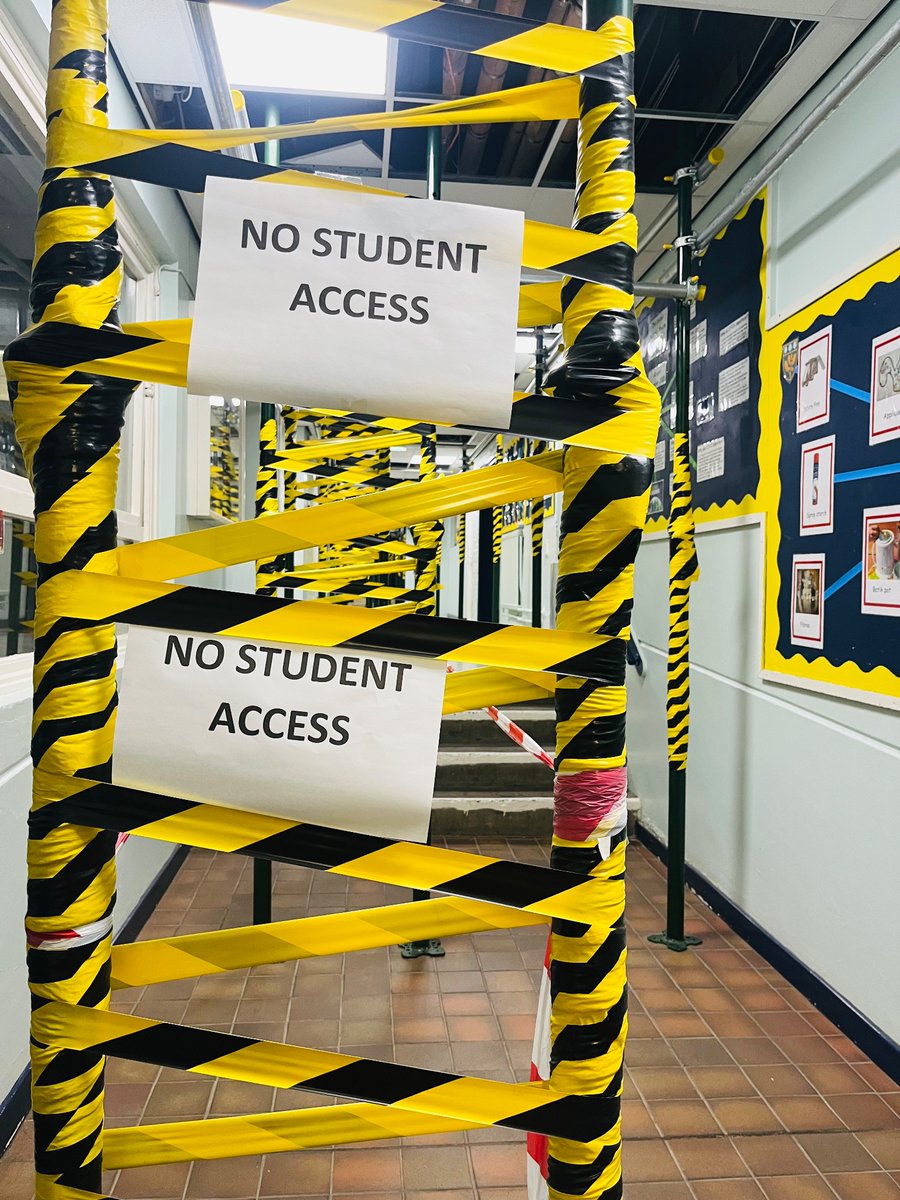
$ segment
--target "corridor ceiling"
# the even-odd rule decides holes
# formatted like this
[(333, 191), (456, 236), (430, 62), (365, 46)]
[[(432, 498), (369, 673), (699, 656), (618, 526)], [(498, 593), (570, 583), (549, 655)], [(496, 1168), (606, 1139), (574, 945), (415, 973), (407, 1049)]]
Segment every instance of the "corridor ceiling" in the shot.
[[(885, 5), (883, 0), (665, 0), (652, 4), (638, 4), (635, 11), (637, 124), (636, 128), (637, 216), (645, 226), (672, 202), (664, 178), (718, 144), (726, 148), (726, 162), (698, 193), (698, 209), (802, 98)], [(446, 129), (444, 133), (444, 197), (524, 209), (530, 218), (570, 223), (575, 164), (575, 121)], [(386, 95), (371, 97), (307, 90), (301, 77), (292, 89), (242, 86), (250, 125), (263, 125), (273, 104), (283, 122), (395, 108), (517, 86), (551, 76), (548, 72), (415, 43), (389, 41)], [(152, 122), (164, 127), (211, 125), (207, 76), (186, 12), (185, 0), (111, 0), (112, 43)], [(358, 176), (421, 195), (425, 156), (424, 129), (305, 138), (280, 144), (282, 161), (303, 168)], [(467, 7), (575, 25), (581, 24), (581, 0), (458, 0)], [(638, 258), (638, 272), (648, 269), (670, 229)], [(287, 19), (256, 14), (261, 26), (275, 28)], [(164, 41), (152, 34), (163, 26), (169, 31)]]

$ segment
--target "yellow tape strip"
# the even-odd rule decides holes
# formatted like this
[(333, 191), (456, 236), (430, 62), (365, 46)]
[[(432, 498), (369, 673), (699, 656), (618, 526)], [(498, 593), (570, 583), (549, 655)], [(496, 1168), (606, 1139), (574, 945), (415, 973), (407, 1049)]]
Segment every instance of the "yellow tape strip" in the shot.
[[(118, 621), (164, 629), (193, 630), (199, 623), (209, 635), (333, 648), (366, 649), (372, 640), (383, 649), (393, 644), (395, 653), (410, 653), (445, 662), (478, 663), (482, 665), (540, 671), (552, 669), (565, 674), (589, 675), (594, 653), (614, 640), (608, 635), (590, 635), (522, 626), (487, 626), (477, 622), (419, 619), (409, 631), (392, 613), (385, 616), (382, 609), (330, 605), (319, 601), (303, 600), (286, 603), (273, 597), (264, 607), (261, 597), (68, 570), (45, 581), (42, 591), (43, 604), (36, 621), (36, 636), (45, 635), (58, 620), (73, 619), (95, 622)], [(219, 628), (210, 618), (226, 598), (228, 603)], [(448, 641), (444, 632), (452, 623), (454, 640)]]
[(300, 138), (347, 132), (525, 121), (557, 121), (577, 118), (579, 105), (579, 79), (570, 77), (551, 80), (493, 93), (471, 96), (397, 111), (361, 113), (272, 126), (231, 129), (187, 130), (102, 129), (61, 117), (57, 126), (51, 166), (55, 168), (80, 168), (91, 162), (137, 153), (150, 148), (173, 145), (216, 151), (268, 141)]
[(590, 1105), (577, 1102), (583, 1098), (556, 1091), (545, 1084), (523, 1084), (452, 1075), (318, 1050), (180, 1026), (129, 1015), (52, 1002), (35, 1011), (33, 1021), (34, 1036), (49, 1046), (116, 1055), (139, 1061), (160, 1061), (198, 1074), (284, 1088), (317, 1091), (340, 1095), (361, 1095), (402, 1110), (440, 1117), (542, 1132), (566, 1131), (572, 1139), (583, 1138), (589, 1125), (598, 1137), (606, 1118), (610, 1128), (618, 1122), (618, 1101), (594, 1096)]
[(548, 917), (472, 900), (449, 897), (351, 912), (325, 915), (228, 930), (144, 941), (112, 947), (112, 988), (118, 989), (191, 978), (251, 967), (389, 946), (430, 937), (444, 937), (547, 923)]
[(562, 485), (562, 453), (558, 451), (511, 463), (479, 469), (422, 484), (413, 484), (355, 498), (151, 541), (122, 546), (117, 551), (119, 572), (134, 579), (168, 580), (290, 552), (404, 528), (422, 520), (434, 520), (479, 508), (505, 504), (558, 491)]
[(360, 435), (343, 438), (321, 438), (307, 441), (299, 446), (277, 452), (279, 459), (286, 463), (300, 464), (309, 461), (336, 460), (343, 457), (366, 454), (376, 450), (418, 444), (420, 439), (418, 434), (399, 432), (388, 432)]
[[(104, 1129), (103, 1167), (111, 1170), (199, 1160), (208, 1160), (284, 1152), (396, 1138), (458, 1132), (483, 1127), (480, 1122), (453, 1119), (403, 1111), (384, 1105), (358, 1103), (251, 1115)], [(303, 1163), (298, 1163), (298, 1176), (303, 1173)]]

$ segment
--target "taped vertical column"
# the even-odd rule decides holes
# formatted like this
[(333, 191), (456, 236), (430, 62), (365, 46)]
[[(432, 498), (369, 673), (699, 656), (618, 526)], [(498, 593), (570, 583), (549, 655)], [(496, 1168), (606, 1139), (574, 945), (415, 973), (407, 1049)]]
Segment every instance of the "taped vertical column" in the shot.
[[(428, 597), (417, 602), (416, 611), (424, 615), (433, 616), (437, 610), (437, 577), (443, 527), (443, 521), (433, 521), (415, 525), (411, 530), (419, 563), (415, 578), (415, 590), (429, 592)], [(436, 478), (436, 434), (432, 432), (421, 436), (419, 482), (426, 483)]]
[[(50, 620), (42, 612), (42, 586), (63, 569), (115, 572), (116, 523), (115, 502), (120, 437), (125, 408), (135, 383), (20, 362), (10, 388), (17, 433), (35, 491), (37, 587), (32, 755), (35, 767), (32, 813), (41, 810), (45, 830), (48, 810), (59, 797), (50, 780), (83, 773), (102, 778), (109, 770), (116, 703), (114, 626)], [(29, 838), (27, 930), (29, 981), (35, 1007), (50, 999), (92, 1007), (108, 1006), (109, 960), (115, 885), (115, 834), (51, 821), (50, 831)], [(124, 269), (117, 241), (112, 186), (107, 178), (84, 171), (47, 170), (40, 188), (31, 299), (34, 321), (117, 331), (117, 304)], [(37, 1200), (70, 1200), (77, 1190), (100, 1192), (104, 1059), (96, 1053), (50, 1050), (34, 1039), (31, 1044)], [(106, 0), (57, 0), (52, 9), (47, 97), (48, 161), (56, 148), (60, 120), (107, 126), (106, 45)]]
[(696, 549), (688, 434), (676, 432), (673, 445), (673, 489), (669, 521), (670, 547), (669, 600), (669, 651), (667, 681), (668, 758), (671, 769), (682, 773), (686, 771), (689, 730), (689, 587), (700, 576)]
[[(565, 453), (557, 607), (558, 629), (611, 635), (604, 669), (589, 681), (559, 679), (557, 690), (557, 747), (552, 864), (605, 878), (618, 914), (610, 927), (581, 927), (555, 920), (551, 935), (551, 1087), (597, 1099), (596, 1135), (586, 1143), (551, 1137), (548, 1150), (548, 1184), (551, 1197), (575, 1196), (616, 1200), (622, 1196), (620, 1120), (609, 1120), (606, 1098), (621, 1097), (624, 1044), (627, 1031), (624, 914), (624, 845), (626, 817), (625, 730), (625, 660), (633, 597), (633, 565), (646, 515), (653, 466), (643, 446), (637, 455), (570, 448)], [(646, 406), (658, 414), (659, 396), (646, 379), (640, 357), (637, 326), (632, 310), (635, 247), (633, 144), (633, 51), (620, 56), (606, 81), (582, 78), (578, 146), (575, 228), (608, 236), (608, 248), (598, 253), (604, 281), (595, 285), (568, 278), (562, 288), (564, 355), (547, 377), (547, 389), (596, 408), (598, 425), (610, 405), (628, 398), (634, 407)], [(587, 0), (583, 19), (589, 28), (614, 15), (623, 20), (622, 6)]]
[[(256, 517), (280, 512), (278, 471), (275, 466), (278, 456), (278, 440), (277, 419), (274, 405), (263, 404), (260, 412), (259, 457), (255, 503), (255, 513)], [(256, 591), (263, 595), (274, 595), (277, 587), (270, 578), (282, 569), (279, 558), (258, 560), (256, 567)]]
[[(531, 532), (532, 586), (532, 626), (541, 627), (543, 623), (542, 614), (542, 567), (544, 523), (546, 506), (546, 497), (541, 497), (530, 500), (529, 521)], [(532, 443), (531, 453), (537, 455), (547, 451), (547, 441), (538, 440)]]

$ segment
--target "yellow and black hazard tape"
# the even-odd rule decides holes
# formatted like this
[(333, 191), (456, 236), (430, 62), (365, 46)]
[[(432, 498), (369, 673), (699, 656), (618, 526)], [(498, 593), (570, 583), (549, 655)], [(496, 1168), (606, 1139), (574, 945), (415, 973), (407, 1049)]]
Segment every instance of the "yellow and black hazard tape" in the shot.
[(312, 480), (305, 481), (303, 486), (309, 490), (318, 489), (336, 484), (349, 484), (355, 487), (363, 487), (382, 490), (396, 485), (397, 481), (392, 478), (389, 471), (380, 474), (368, 467), (357, 467), (331, 466), (327, 464), (298, 466), (290, 462), (284, 464), (278, 458), (274, 464), (275, 470), (314, 476)]
[(599, 1103), (597, 1098), (555, 1092), (546, 1085), (500, 1082), (279, 1043), (50, 1001), (34, 1011), (34, 1035), (52, 1047), (103, 1054), (214, 1077), (351, 1098), (433, 1116), (475, 1121), (482, 1124), (583, 1140), (594, 1136), (605, 1118), (610, 1128), (618, 1123), (619, 1103), (614, 1097)]
[(548, 673), (514, 671), (507, 669), (502, 671), (491, 668), (481, 668), (474, 670), (458, 671), (448, 674), (445, 686), (443, 709), (444, 715), (483, 708), (492, 705), (501, 706), (528, 700), (553, 698), (556, 676)]
[(44, 606), (36, 622), (36, 649), (55, 634), (61, 623), (114, 621), (156, 628), (338, 649), (415, 655), (445, 662), (461, 662), (603, 679), (609, 674), (608, 648), (616, 639), (604, 634), (592, 635), (411, 614), (398, 617), (377, 608), (349, 607), (337, 608), (318, 601), (306, 601), (107, 576), (85, 572), (64, 572), (45, 582)]
[(112, 989), (138, 987), (259, 966), (384, 947), (428, 937), (446, 937), (546, 923), (549, 917), (459, 897), (445, 897), (357, 911), (301, 918), (241, 928), (155, 939), (112, 947)]
[[(281, 507), (278, 474), (274, 465), (277, 452), (278, 433), (277, 420), (272, 409), (273, 415), (262, 421), (259, 433), (259, 449), (255, 504), (256, 517), (278, 513)], [(277, 556), (273, 558), (259, 559), (256, 563), (256, 589), (263, 594), (271, 594), (269, 576), (287, 565), (283, 557)]]
[[(354, 498), (146, 542), (137, 542), (120, 547), (116, 555), (120, 574), (136, 579), (173, 579), (255, 560), (263, 542), (268, 553), (286, 553), (390, 532), (422, 520), (450, 516), (475, 508), (507, 503), (556, 492), (561, 488), (562, 451), (554, 451), (545, 455), (484, 468), (422, 484), (412, 484)], [(402, 543), (406, 554), (413, 549)]]
[(104, 1133), (104, 1167), (109, 1170), (181, 1162), (277, 1153), (396, 1138), (460, 1132), (484, 1127), (482, 1122), (434, 1116), (383, 1105), (352, 1103), (296, 1110), (106, 1129)]
[(334, 5), (318, 0), (224, 0), (229, 3), (275, 14), (370, 32), (379, 32), (388, 36), (570, 74), (577, 73), (598, 79), (608, 78), (603, 65), (633, 50), (630, 22), (616, 16), (595, 31), (474, 8), (466, 8), (440, 0), (368, 0), (364, 3)]
[[(218, 152), (170, 143), (164, 146), (141, 147), (133, 152), (94, 158), (83, 164), (83, 169), (95, 170), (136, 181), (193, 192), (203, 192), (208, 178), (223, 177), (252, 181), (347, 192), (359, 195), (380, 195), (397, 198), (401, 193), (228, 156)], [(567, 229), (561, 226), (525, 219), (522, 265), (529, 268), (552, 270), (599, 284), (614, 273), (612, 267), (619, 255), (618, 246), (623, 243), (636, 252), (637, 228), (633, 214), (626, 214), (599, 232)]]
[(343, 582), (304, 582), (301, 577), (288, 574), (275, 579), (270, 579), (269, 586), (318, 593), (330, 602), (344, 600), (363, 598), (413, 602), (417, 610), (424, 604), (433, 601), (435, 588), (425, 588), (419, 587), (409, 588), (366, 579)]
[(678, 771), (686, 770), (689, 733), (690, 701), (689, 650), (689, 604), (691, 584), (699, 578), (699, 567), (694, 537), (694, 522), (689, 443), (689, 434), (676, 432), (673, 443), (673, 488), (668, 526), (670, 535), (669, 602), (669, 653), (667, 671), (667, 696), (666, 700), (668, 761)]
[(615, 921), (624, 897), (623, 884), (535, 865), (501, 860), (487, 856), (329, 828), (290, 819), (235, 810), (102, 782), (42, 774), (42, 781), (57, 797), (30, 816), (30, 832), (38, 842), (61, 821), (223, 852), (236, 853), (323, 870), (336, 875), (457, 896), (569, 921), (609, 927)]
[[(86, 330), (47, 321), (26, 332), (5, 353), (8, 374), (12, 379), (27, 380), (40, 368), (69, 369), (74, 373), (87, 371), (122, 379), (139, 379), (181, 387), (186, 386), (190, 330), (181, 322), (158, 322), (150, 326), (129, 326), (128, 331)], [(636, 368), (628, 365), (621, 380), (614, 383), (602, 406), (594, 406), (576, 395), (513, 392), (510, 432), (570, 445), (650, 455), (655, 444), (657, 425), (652, 416), (655, 390)], [(427, 433), (427, 424), (398, 418), (383, 418), (362, 412), (347, 415), (372, 428)], [(170, 341), (168, 325), (179, 326), (173, 332), (178, 340)], [(572, 269), (564, 265), (546, 264), (553, 269)]]
[(293, 575), (300, 578), (307, 584), (338, 582), (367, 578), (371, 576), (397, 573), (403, 571), (415, 569), (418, 560), (411, 556), (381, 562), (369, 556), (360, 554), (345, 563), (334, 565), (330, 562), (321, 566), (316, 565), (302, 568), (302, 576)]
[(301, 465), (309, 461), (315, 462), (332, 460), (382, 449), (412, 445), (418, 443), (418, 435), (414, 433), (387, 432), (383, 433), (370, 433), (339, 438), (320, 438), (308, 441), (299, 446), (279, 452), (279, 459), (286, 463), (295, 463), (297, 471), (301, 469)]
[(396, 110), (349, 114), (271, 126), (222, 129), (107, 129), (95, 134), (94, 127), (68, 119), (61, 120), (54, 152), (53, 166), (61, 168), (81, 166), (89, 159), (130, 155), (173, 145), (208, 151), (219, 151), (266, 141), (290, 140), (351, 132), (530, 121), (560, 121), (578, 117), (578, 79), (561, 78), (499, 91)]

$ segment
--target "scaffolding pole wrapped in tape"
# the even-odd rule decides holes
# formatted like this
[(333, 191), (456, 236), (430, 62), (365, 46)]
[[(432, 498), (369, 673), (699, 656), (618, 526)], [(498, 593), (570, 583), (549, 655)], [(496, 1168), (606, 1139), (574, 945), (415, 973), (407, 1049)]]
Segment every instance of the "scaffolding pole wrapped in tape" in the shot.
[[(645, 443), (638, 439), (613, 450), (570, 447), (565, 456), (557, 599), (557, 627), (574, 631), (603, 630), (610, 638), (610, 671), (605, 677), (579, 681), (557, 680), (557, 733), (552, 864), (574, 871), (623, 878), (626, 810), (625, 749), (625, 658), (633, 601), (634, 562), (646, 516), (653, 466)], [(558, 920), (550, 927), (550, 1085), (581, 1093), (586, 1106), (596, 1105), (597, 1124), (587, 1139), (551, 1135), (546, 1153), (532, 1146), (533, 1157), (547, 1165), (546, 1187), (552, 1200), (573, 1194), (593, 1200), (619, 1200), (622, 1194), (620, 1121), (610, 1126), (606, 1113), (611, 1102), (619, 1107), (623, 1083), (623, 1055), (627, 1027), (625, 963), (624, 889), (614, 924), (577, 930)], [(633, 304), (634, 244), (622, 237), (601, 259), (601, 270), (593, 283), (570, 271), (561, 288), (564, 351), (546, 377), (545, 388), (556, 396), (578, 396), (599, 415), (627, 395), (656, 429), (660, 402), (642, 364)], [(582, 78), (576, 182), (575, 229), (620, 229), (632, 211), (635, 193), (634, 152), (633, 54), (622, 55), (609, 82)], [(600, 19), (607, 6), (588, 0), (583, 11), (586, 26)], [(531, 1200), (537, 1200), (541, 1189), (532, 1186)]]
[[(137, 383), (51, 364), (35, 364), (19, 378), (10, 372), (10, 398), (18, 439), (35, 496), (36, 620), (42, 619), (45, 585), (57, 570), (79, 571), (90, 561), (97, 571), (115, 572), (117, 470), (124, 411)], [(48, 1000), (98, 1007), (108, 1003), (111, 916), (115, 895), (115, 834), (61, 823), (47, 828), (40, 840), (29, 844), (27, 917), (29, 984), (34, 1002)], [(30, 302), (34, 330), (47, 325), (68, 330), (72, 338), (114, 335), (120, 330), (117, 305), (125, 268), (118, 242), (113, 188), (108, 178), (96, 172), (46, 169), (40, 187)], [(117, 699), (115, 630), (111, 624), (77, 625), (56, 629), (35, 644), (33, 757), (61, 773), (108, 772)], [(35, 1143), (35, 1193), (39, 1200), (75, 1200), (80, 1192), (100, 1193), (104, 1083), (102, 1054), (88, 1052), (74, 1057), (62, 1054), (33, 1035), (30, 1046)], [(54, 156), (60, 120), (69, 119), (90, 126), (107, 125), (106, 0), (56, 0), (51, 11), (46, 106), (48, 163)], [(49, 801), (39, 772), (33, 783), (33, 808)], [(6, 350), (14, 358), (19, 337)]]

